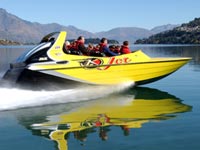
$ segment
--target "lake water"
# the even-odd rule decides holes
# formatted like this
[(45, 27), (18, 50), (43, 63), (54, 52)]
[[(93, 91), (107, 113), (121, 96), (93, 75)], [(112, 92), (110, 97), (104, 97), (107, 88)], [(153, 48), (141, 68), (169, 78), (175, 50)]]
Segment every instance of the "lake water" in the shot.
[[(199, 141), (200, 137), (200, 46), (196, 45), (133, 45), (131, 49), (142, 49), (144, 52), (153, 57), (159, 57), (168, 56), (173, 57), (177, 56), (194, 58), (188, 64), (169, 76), (159, 81), (139, 87), (129, 87), (129, 84), (125, 84), (116, 86), (99, 86), (95, 87), (91, 86), (82, 87), (74, 89), (65, 89), (53, 92), (49, 91), (34, 91), (14, 88), (8, 88), (0, 86), (0, 149), (5, 150), (77, 150), (81, 149), (88, 150), (109, 150), (113, 149), (120, 150), (186, 150), (200, 150), (200, 145)], [(0, 77), (2, 77), (11, 62), (26, 49), (31, 47), (26, 46), (4, 47), (0, 47)]]

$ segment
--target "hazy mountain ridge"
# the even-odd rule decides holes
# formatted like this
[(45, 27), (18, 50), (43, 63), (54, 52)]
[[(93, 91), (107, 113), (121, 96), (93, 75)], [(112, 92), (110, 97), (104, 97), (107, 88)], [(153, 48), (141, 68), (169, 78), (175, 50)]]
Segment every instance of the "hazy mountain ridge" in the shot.
[(69, 40), (70, 39), (75, 39), (79, 36), (82, 35), (86, 37), (87, 38), (98, 38), (105, 37), (109, 39), (112, 39), (120, 41), (129, 40), (132, 44), (136, 39), (146, 38), (158, 32), (163, 31), (167, 31), (165, 30), (174, 27), (172, 26), (174, 25), (169, 26), (168, 24), (168, 28), (164, 26), (157, 27), (151, 30), (146, 29), (142, 28), (132, 27), (123, 27), (115, 28), (105, 32), (102, 32), (94, 33), (79, 29), (73, 26), (65, 26), (55, 23), (45, 24), (41, 24), (36, 22), (32, 22), (24, 20), (14, 15), (9, 13), (5, 10), (1, 8), (0, 9), (0, 39), (14, 41), (22, 43), (38, 43), (44, 35), (48, 34), (49, 33), (62, 30), (67, 31)]
[(134, 27), (118, 27), (120, 28), (115, 28), (105, 32), (102, 32), (96, 33), (96, 36), (101, 38), (102, 37), (106, 37), (110, 39), (115, 39), (119, 41), (128, 40), (133, 42), (134, 41), (141, 37), (148, 37), (153, 34), (152, 32), (146, 29)]
[(162, 32), (174, 29), (174, 28), (179, 26), (181, 25), (177, 25), (167, 24), (168, 25), (164, 25), (155, 27), (152, 29), (150, 30), (154, 33), (152, 34), (157, 34)]

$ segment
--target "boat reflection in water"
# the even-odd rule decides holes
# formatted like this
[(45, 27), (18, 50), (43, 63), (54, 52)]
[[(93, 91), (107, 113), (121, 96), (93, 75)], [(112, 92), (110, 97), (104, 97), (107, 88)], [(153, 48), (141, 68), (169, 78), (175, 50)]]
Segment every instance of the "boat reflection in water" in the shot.
[(108, 137), (108, 132), (112, 132), (111, 126), (118, 126), (123, 132), (125, 136), (129, 135), (131, 128), (141, 128), (143, 124), (153, 121), (161, 121), (177, 117), (178, 113), (190, 111), (192, 107), (182, 103), (182, 101), (174, 96), (164, 92), (154, 89), (138, 87), (130, 90), (125, 93), (117, 94), (108, 96), (101, 99), (89, 101), (88, 102), (72, 103), (64, 105), (50, 106), (39, 108), (32, 108), (32, 112), (30, 109), (25, 113), (23, 109), (23, 115), (18, 115), (19, 122), (31, 130), (34, 135), (42, 136), (50, 139), (56, 142), (57, 146), (59, 150), (64, 150), (68, 149), (68, 145), (67, 141), (70, 136), (72, 136), (82, 142), (84, 142), (89, 135), (87, 134), (97, 132), (97, 136), (103, 140), (106, 140)]

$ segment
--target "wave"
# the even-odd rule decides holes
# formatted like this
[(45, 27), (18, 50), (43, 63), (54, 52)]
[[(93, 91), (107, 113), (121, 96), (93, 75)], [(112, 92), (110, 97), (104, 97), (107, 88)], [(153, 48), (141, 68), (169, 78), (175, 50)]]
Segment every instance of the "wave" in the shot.
[(95, 99), (106, 96), (113, 93), (123, 91), (131, 86), (135, 85), (134, 84), (133, 82), (128, 82), (121, 84), (117, 85), (103, 86), (87, 86), (73, 89), (69, 89), (54, 91), (38, 91), (26, 90), (14, 88), (10, 89), (11, 88), (0, 88), (0, 97), (1, 95), (2, 99), (0, 102), (0, 111), (17, 109), (21, 108), (30, 107), (41, 106), (55, 104), (65, 103), (74, 102), (85, 101)]

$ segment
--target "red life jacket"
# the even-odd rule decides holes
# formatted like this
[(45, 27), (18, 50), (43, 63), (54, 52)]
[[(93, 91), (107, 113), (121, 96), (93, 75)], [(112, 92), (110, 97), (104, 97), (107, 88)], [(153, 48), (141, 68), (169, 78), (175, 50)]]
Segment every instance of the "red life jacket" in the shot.
[(79, 45), (85, 44), (81, 41), (79, 40), (77, 41), (75, 41), (75, 43), (72, 47), (73, 50), (77, 50), (78, 51), (79, 50), (78, 46), (79, 48)]
[(131, 53), (131, 51), (128, 46), (126, 46), (122, 45), (121, 48), (120, 52), (122, 53), (120, 54), (126, 54)]
[(98, 44), (100, 45), (99, 51), (102, 52), (103, 52), (103, 48), (107, 46), (107, 44), (103, 43)]

